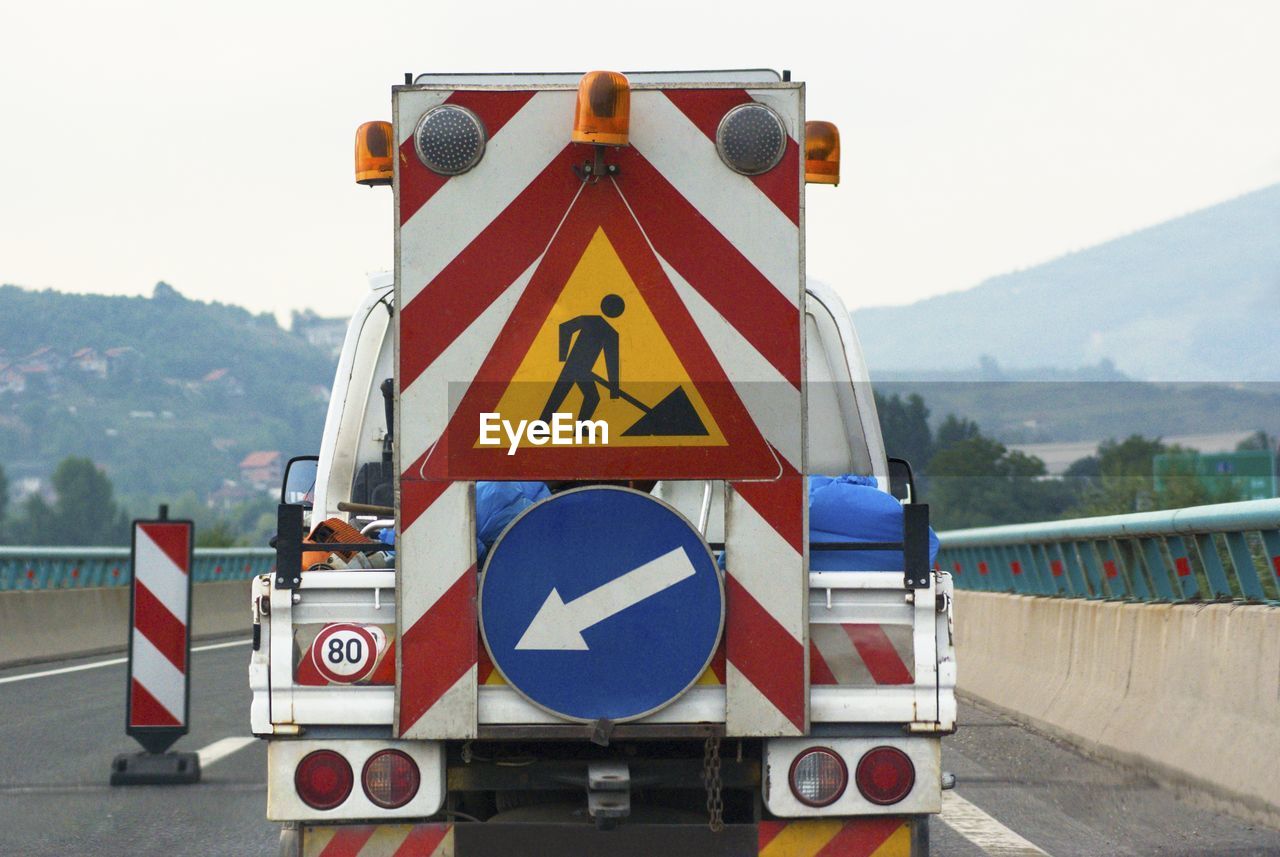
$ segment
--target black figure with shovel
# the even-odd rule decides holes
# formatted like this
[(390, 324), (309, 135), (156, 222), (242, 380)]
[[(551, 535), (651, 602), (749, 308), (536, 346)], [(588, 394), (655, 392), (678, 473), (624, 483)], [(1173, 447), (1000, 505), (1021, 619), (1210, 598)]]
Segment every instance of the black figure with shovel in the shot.
[[(601, 315), (581, 315), (562, 323), (559, 328), (559, 359), (564, 365), (539, 418), (548, 423), (573, 387), (577, 385), (584, 399), (577, 415), (578, 420), (590, 420), (601, 399), (595, 384), (604, 385), (612, 398), (620, 398), (644, 412), (640, 419), (622, 432), (622, 436), (706, 436), (707, 430), (683, 388), (679, 386), (651, 408), (619, 387), (619, 335), (606, 318), (617, 318), (625, 311), (625, 302), (618, 294), (607, 294), (600, 303)], [(595, 374), (594, 367), (601, 354), (605, 356), (607, 380)]]

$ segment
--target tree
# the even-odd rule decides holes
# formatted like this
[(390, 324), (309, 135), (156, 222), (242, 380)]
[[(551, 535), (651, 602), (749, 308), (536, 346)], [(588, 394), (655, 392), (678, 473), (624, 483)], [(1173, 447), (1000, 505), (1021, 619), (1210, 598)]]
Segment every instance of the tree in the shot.
[(959, 417), (954, 414), (949, 414), (937, 430), (935, 441), (935, 450), (940, 451), (963, 441), (976, 439), (982, 436), (978, 425), (973, 421)]
[(933, 440), (928, 422), (929, 412), (922, 397), (917, 394), (911, 394), (904, 400), (897, 394), (884, 399), (877, 391), (875, 399), (887, 452), (890, 457), (904, 458), (911, 463), (914, 469), (921, 471), (926, 468), (933, 453)]
[(229, 522), (220, 519), (216, 521), (209, 527), (196, 529), (195, 538), (195, 547), (203, 547), (220, 548), (237, 546), (237, 536)]
[(1058, 518), (1076, 499), (1069, 487), (1060, 480), (1047, 478), (1045, 464), (1038, 458), (1008, 449), (1002, 444), (981, 434), (971, 422), (957, 420), (957, 427), (970, 435), (939, 449), (930, 464), (928, 495), (938, 527), (942, 529), (1006, 524)]
[[(1099, 445), (1097, 453), (1097, 479), (1089, 480), (1074, 514), (1089, 516), (1126, 514), (1138, 511), (1170, 509), (1240, 500), (1240, 488), (1228, 480), (1217, 480), (1210, 484), (1198, 472), (1195, 452), (1175, 445), (1169, 446), (1160, 439), (1134, 434), (1121, 441), (1110, 438)], [(1154, 476), (1154, 458), (1161, 454), (1177, 456), (1170, 461), (1157, 491)]]
[(1277, 442), (1276, 438), (1272, 437), (1264, 430), (1257, 430), (1254, 434), (1237, 444), (1236, 451), (1240, 452), (1249, 451), (1275, 451), (1277, 448)]
[(1101, 459), (1096, 455), (1078, 459), (1070, 464), (1064, 472), (1064, 476), (1068, 478), (1085, 479), (1096, 479), (1101, 477)]
[(1120, 442), (1112, 438), (1103, 441), (1097, 448), (1097, 479), (1086, 486), (1077, 510), (1079, 514), (1089, 516), (1125, 514), (1154, 508), (1153, 460), (1156, 455), (1166, 452), (1169, 448), (1158, 438), (1148, 438), (1134, 433)]
[(27, 533), (27, 540), (53, 545), (119, 545), (128, 543), (128, 517), (115, 501), (111, 481), (87, 458), (71, 456), (59, 463), (52, 477), (56, 498), (52, 507), (38, 495), (31, 495), (24, 505), (24, 523), (20, 531)]

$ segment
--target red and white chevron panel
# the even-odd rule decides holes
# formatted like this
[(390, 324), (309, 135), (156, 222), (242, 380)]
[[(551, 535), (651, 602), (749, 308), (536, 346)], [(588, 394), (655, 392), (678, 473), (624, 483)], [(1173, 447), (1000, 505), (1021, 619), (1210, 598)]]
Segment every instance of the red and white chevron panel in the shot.
[[(622, 212), (638, 230), (651, 262), (640, 285), (700, 338), (690, 348), (710, 365), (685, 367), (733, 400), (735, 437), (754, 437), (755, 446), (733, 460), (753, 462), (743, 472), (697, 472), (698, 461), (721, 461), (676, 447), (627, 450), (627, 455), (556, 478), (728, 478), (736, 480), (726, 534), (728, 555), (727, 686), (730, 735), (793, 735), (805, 730), (807, 715), (807, 580), (804, 573), (805, 492), (804, 487), (803, 271), (801, 240), (803, 175), (799, 142), (804, 123), (801, 88), (791, 83), (757, 88), (633, 87), (630, 146), (608, 152), (618, 178), (585, 186), (572, 171), (592, 150), (569, 142), (576, 92), (571, 89), (520, 90), (404, 88), (396, 93), (398, 251), (397, 258), (400, 525), (398, 735), (416, 738), (467, 738), (477, 733), (476, 572), (471, 484), (450, 471), (451, 421), (478, 388), (510, 380), (511, 341), (530, 337), (528, 303), (543, 296), (556, 238), (580, 228), (583, 206)], [(751, 100), (765, 102), (780, 115), (791, 134), (783, 161), (766, 175), (748, 179), (731, 171), (721, 162), (714, 143), (716, 128), (728, 109)], [(488, 133), (484, 156), (472, 171), (449, 179), (426, 170), (415, 153), (412, 134), (423, 112), (443, 102), (465, 106), (479, 117)], [(547, 478), (545, 460), (522, 453), (503, 460), (503, 478)]]
[[(773, 482), (733, 482), (726, 503), (726, 733), (732, 736), (774, 736), (806, 734), (808, 727), (808, 623), (805, 551), (807, 547), (807, 492), (804, 478), (794, 473)], [(806, 593), (805, 601), (795, 601), (796, 592)]]
[(810, 629), (810, 671), (812, 684), (863, 687), (882, 685), (910, 685), (914, 683), (913, 627), (908, 625), (869, 623), (813, 623)]
[(186, 730), (187, 720), (190, 597), (191, 591), (192, 524), (185, 521), (135, 521), (133, 535), (133, 582), (131, 619), (127, 731)]
[(425, 823), (423, 824), (331, 825), (304, 826), (302, 830), (302, 857), (455, 857), (454, 825), (446, 823)]

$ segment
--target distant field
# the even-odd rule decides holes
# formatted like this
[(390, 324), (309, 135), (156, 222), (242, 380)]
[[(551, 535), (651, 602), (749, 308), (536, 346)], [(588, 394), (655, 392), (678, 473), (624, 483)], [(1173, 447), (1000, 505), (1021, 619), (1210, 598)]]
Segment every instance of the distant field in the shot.
[[(1101, 439), (1091, 441), (1061, 442), (1022, 444), (1011, 444), (1010, 448), (1040, 458), (1045, 464), (1050, 475), (1062, 475), (1073, 462), (1094, 454)], [(1234, 451), (1238, 443), (1250, 437), (1254, 432), (1249, 430), (1211, 434), (1167, 436), (1163, 440), (1170, 445), (1177, 445), (1205, 453), (1227, 452)]]

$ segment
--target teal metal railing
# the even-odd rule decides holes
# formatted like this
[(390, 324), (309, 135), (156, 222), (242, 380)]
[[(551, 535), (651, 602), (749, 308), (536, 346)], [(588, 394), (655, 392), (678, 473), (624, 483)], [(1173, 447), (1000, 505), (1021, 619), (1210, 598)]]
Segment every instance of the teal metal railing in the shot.
[[(0, 591), (106, 587), (127, 585), (131, 579), (130, 551), (128, 547), (111, 548), (97, 547), (0, 547)], [(275, 563), (275, 550), (268, 548), (197, 548), (194, 552), (193, 579), (196, 583), (229, 580), (240, 580), (273, 571)]]
[(1280, 498), (1165, 511), (941, 532), (938, 565), (952, 572), (958, 588), (1051, 596), (1156, 601), (1235, 601), (1280, 604), (1280, 502)]

